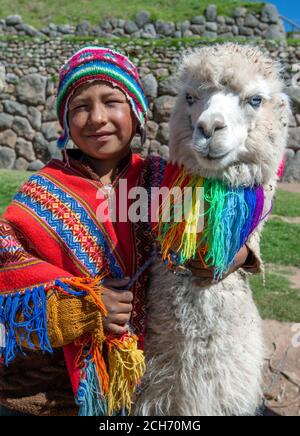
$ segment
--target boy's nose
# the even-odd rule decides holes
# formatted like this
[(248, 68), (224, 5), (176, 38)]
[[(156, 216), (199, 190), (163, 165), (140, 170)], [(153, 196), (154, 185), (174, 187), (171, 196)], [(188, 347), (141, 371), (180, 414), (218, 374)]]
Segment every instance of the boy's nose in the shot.
[(107, 112), (104, 107), (103, 107), (99, 105), (91, 109), (89, 120), (90, 118), (90, 123), (95, 125), (100, 124), (104, 124), (106, 123), (108, 118), (107, 113)]

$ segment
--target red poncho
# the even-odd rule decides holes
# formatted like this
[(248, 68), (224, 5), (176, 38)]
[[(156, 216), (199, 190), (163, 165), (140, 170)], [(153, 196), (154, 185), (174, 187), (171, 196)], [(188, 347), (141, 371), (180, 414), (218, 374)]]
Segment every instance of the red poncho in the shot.
[[(100, 181), (92, 180), (78, 160), (70, 157), (70, 165), (55, 159), (32, 177), (20, 189), (9, 206), (0, 222), (0, 327), (5, 329), (4, 343), (0, 341), (0, 357), (8, 365), (22, 349), (24, 341), (33, 348), (30, 338), (33, 333), (37, 335), (40, 349), (50, 353), (52, 348), (48, 338), (46, 312), (48, 295), (56, 289), (79, 298), (89, 292), (94, 296), (93, 289), (100, 284), (100, 278), (104, 276), (116, 278), (137, 277), (131, 288), (134, 295), (133, 308), (130, 324), (131, 332), (120, 339), (106, 335), (104, 339), (107, 352), (116, 350), (121, 354), (122, 350), (141, 352), (145, 327), (144, 290), (147, 276), (144, 270), (151, 255), (153, 241), (148, 223), (114, 222), (100, 223), (96, 215), (105, 199), (99, 197)], [(84, 338), (79, 347), (72, 344), (63, 347), (69, 374), (81, 414), (119, 413), (128, 405), (128, 401), (122, 400), (119, 392), (115, 391), (116, 411), (107, 396), (111, 394), (110, 380), (102, 380), (110, 376), (108, 367), (112, 357), (99, 356), (99, 349), (95, 360), (91, 355), (96, 349), (95, 344), (91, 345), (91, 338)], [(160, 185), (164, 166), (162, 159), (154, 157), (144, 160), (139, 155), (129, 155), (122, 163), (120, 171), (114, 183), (116, 194), (120, 179), (127, 179), (127, 191), (136, 186), (148, 188)], [(80, 349), (83, 355), (80, 365), (76, 357)], [(99, 379), (99, 360), (104, 372)], [(105, 311), (100, 302), (95, 300), (101, 310)], [(74, 155), (79, 151), (71, 151), (70, 156)], [(95, 386), (95, 372), (98, 376)], [(137, 336), (138, 344), (133, 343)], [(95, 398), (95, 387), (98, 394)]]

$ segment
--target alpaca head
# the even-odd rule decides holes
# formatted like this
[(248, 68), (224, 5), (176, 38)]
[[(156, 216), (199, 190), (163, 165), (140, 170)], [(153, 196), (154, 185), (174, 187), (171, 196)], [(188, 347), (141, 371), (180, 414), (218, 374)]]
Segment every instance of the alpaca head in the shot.
[(266, 183), (275, 176), (286, 144), (289, 113), (289, 106), (287, 98), (282, 92), (283, 84), (280, 79), (278, 66), (255, 48), (233, 44), (226, 44), (207, 47), (192, 51), (184, 57), (179, 71), (180, 89), (170, 122), (170, 156), (172, 161), (184, 166), (193, 173), (206, 177), (222, 179), (232, 185), (249, 185)]

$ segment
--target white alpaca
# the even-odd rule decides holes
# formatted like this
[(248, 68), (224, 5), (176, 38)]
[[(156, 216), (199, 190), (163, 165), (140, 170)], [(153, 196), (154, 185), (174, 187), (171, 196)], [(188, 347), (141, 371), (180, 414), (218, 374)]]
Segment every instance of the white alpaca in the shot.
[[(262, 398), (261, 381), (264, 349), (261, 328), (261, 320), (253, 301), (246, 272), (241, 269), (214, 285), (203, 287), (195, 286), (191, 277), (176, 275), (166, 269), (162, 262), (157, 261), (151, 272), (151, 281), (148, 293), (148, 321), (145, 348), (147, 368), (140, 394), (136, 401), (134, 413), (138, 415), (181, 415), (194, 416), (217, 415), (253, 415)], [(274, 193), (276, 175), (286, 142), (289, 111), (288, 101), (282, 93), (282, 84), (277, 66), (260, 52), (251, 47), (225, 44), (195, 50), (184, 56), (179, 73), (181, 88), (170, 122), (170, 150), (171, 162), (186, 166), (190, 173), (223, 180), (233, 186), (264, 185), (266, 210), (270, 207), (270, 200)], [(247, 244), (259, 259), (259, 236), (262, 224), (249, 238)]]

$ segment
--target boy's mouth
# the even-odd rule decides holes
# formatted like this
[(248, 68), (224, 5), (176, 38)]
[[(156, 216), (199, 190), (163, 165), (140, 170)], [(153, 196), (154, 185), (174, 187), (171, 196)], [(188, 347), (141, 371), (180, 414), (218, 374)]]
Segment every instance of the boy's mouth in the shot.
[(100, 139), (98, 140), (103, 139), (103, 140), (108, 138), (113, 135), (113, 132), (100, 132), (102, 133), (97, 133), (89, 135), (88, 136), (89, 139), (93, 139), (95, 140)]

